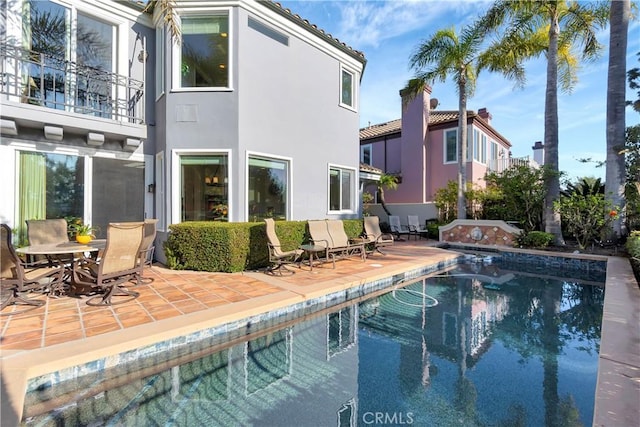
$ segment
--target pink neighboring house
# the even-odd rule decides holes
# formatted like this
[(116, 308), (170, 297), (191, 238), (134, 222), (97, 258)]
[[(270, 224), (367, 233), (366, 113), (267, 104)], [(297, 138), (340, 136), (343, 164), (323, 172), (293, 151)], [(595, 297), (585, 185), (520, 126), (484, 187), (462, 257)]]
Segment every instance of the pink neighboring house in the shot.
[[(457, 140), (458, 110), (436, 110), (437, 100), (430, 96), (431, 89), (427, 88), (423, 93), (408, 101), (403, 92), (399, 91), (403, 101), (402, 118), (388, 122), (369, 126), (360, 130), (361, 162), (379, 168), (385, 173), (398, 176), (400, 183), (397, 190), (385, 192), (385, 201), (393, 203), (422, 203), (434, 200), (435, 192), (440, 188), (445, 187), (450, 180), (457, 181)], [(510, 151), (511, 143), (495, 129), (491, 125), (491, 115), (485, 107), (476, 112), (468, 109), (468, 145), (467, 180), (481, 187), (485, 186), (484, 175), (490, 170), (502, 171), (517, 160), (529, 165), (534, 164), (528, 158), (512, 160)], [(375, 193), (372, 187), (364, 190)]]

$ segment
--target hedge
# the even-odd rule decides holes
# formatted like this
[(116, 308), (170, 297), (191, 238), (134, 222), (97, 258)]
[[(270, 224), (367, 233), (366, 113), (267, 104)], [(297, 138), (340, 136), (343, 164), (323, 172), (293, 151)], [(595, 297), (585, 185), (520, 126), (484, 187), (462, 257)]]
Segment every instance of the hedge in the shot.
[[(169, 226), (170, 232), (164, 247), (168, 267), (177, 270), (185, 269), (198, 271), (221, 272), (237, 272), (262, 268), (269, 265), (265, 222), (243, 222), (231, 223), (206, 221), (208, 222), (186, 222)], [(276, 231), (283, 250), (291, 250), (309, 241), (307, 221), (276, 221)], [(351, 220), (343, 220), (345, 231), (350, 238), (359, 237), (363, 232), (363, 224), (361, 218)]]

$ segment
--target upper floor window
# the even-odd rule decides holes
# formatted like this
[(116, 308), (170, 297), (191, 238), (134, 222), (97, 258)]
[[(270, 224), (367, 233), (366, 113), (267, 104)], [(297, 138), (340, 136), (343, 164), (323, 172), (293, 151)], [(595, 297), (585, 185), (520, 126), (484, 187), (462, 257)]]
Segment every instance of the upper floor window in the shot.
[(36, 1), (32, 0), (25, 3), (25, 12), (23, 16), (23, 47), (30, 51), (29, 58), (20, 69), (23, 84), (22, 101), (28, 103), (56, 109), (65, 110), (107, 118), (111, 118), (114, 111), (114, 101), (116, 89), (112, 83), (115, 69), (116, 45), (116, 26), (73, 9), (51, 1)]
[(229, 16), (227, 11), (203, 16), (182, 16), (181, 21), (181, 42), (179, 46), (180, 52), (180, 88), (230, 88), (229, 39)]
[(360, 160), (363, 163), (368, 165), (372, 165), (372, 147), (371, 143), (366, 145), (362, 145), (360, 148), (361, 153)]
[(165, 37), (166, 31), (165, 25), (161, 25), (156, 28), (156, 99), (160, 97), (164, 93), (165, 89), (165, 54), (164, 54), (166, 46), (165, 47), (166, 39)]
[(329, 172), (329, 211), (355, 211), (355, 187), (356, 183), (355, 174), (355, 170), (351, 169), (341, 168), (331, 166)]
[(341, 67), (340, 94), (340, 101), (341, 105), (352, 109), (356, 109), (355, 102), (355, 74)]
[(445, 131), (444, 136), (444, 163), (448, 163), (457, 162), (457, 129)]

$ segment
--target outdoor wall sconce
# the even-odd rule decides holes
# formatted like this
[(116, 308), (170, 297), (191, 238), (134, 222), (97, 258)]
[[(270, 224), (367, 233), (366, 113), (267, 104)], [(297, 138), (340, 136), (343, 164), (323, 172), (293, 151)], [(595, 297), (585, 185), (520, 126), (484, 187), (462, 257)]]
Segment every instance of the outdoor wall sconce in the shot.
[(155, 191), (155, 183), (154, 185), (153, 183), (148, 185), (148, 193), (154, 193)]

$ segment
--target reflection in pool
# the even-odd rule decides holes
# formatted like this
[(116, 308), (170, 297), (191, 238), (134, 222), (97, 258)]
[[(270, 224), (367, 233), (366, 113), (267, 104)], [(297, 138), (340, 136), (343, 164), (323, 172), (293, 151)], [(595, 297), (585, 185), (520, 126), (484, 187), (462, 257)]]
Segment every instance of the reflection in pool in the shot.
[(43, 414), (31, 416), (26, 422), (35, 425), (68, 425), (285, 426), (414, 425), (424, 426), (545, 425), (588, 425), (592, 423), (604, 289), (602, 284), (542, 277), (501, 269), (499, 263), (488, 265), (462, 265), (437, 277), (400, 283), (385, 294), (337, 308), (259, 332), (248, 341), (235, 341), (231, 345), (200, 350), (197, 354), (176, 354), (171, 363), (137, 367), (118, 377), (99, 376), (83, 382), (50, 387), (28, 394), (25, 407), (41, 407)]

